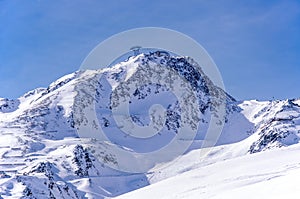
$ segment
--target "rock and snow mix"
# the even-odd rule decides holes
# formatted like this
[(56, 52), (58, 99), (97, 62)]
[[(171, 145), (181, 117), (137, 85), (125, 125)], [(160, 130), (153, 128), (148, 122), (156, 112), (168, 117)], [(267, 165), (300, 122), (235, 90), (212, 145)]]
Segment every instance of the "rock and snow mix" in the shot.
[[(297, 198), (299, 192), (296, 186), (299, 182), (300, 164), (299, 154), (300, 124), (300, 99), (265, 101), (237, 101), (221, 89), (215, 86), (192, 59), (185, 57), (175, 57), (160, 53), (149, 53), (133, 57), (110, 68), (99, 70), (77, 71), (54, 82), (47, 88), (39, 88), (29, 92), (15, 100), (0, 98), (0, 198), (101, 198), (118, 196), (124, 198), (252, 198), (254, 191), (258, 198)], [(121, 98), (129, 94), (124, 91), (115, 96), (111, 91), (123, 81), (133, 78), (148, 79), (139, 75), (149, 66), (154, 64), (172, 69), (182, 76), (191, 86), (197, 97), (200, 115), (198, 131), (189, 149), (176, 160), (152, 159), (147, 162), (149, 169), (143, 173), (127, 172), (116, 169), (121, 159), (109, 150), (114, 146), (123, 147), (122, 149), (130, 152), (145, 153), (158, 150), (171, 141), (177, 134), (184, 116), (180, 114), (181, 108), (175, 98), (166, 87), (150, 83), (136, 89), (131, 95), (129, 107), (132, 121), (141, 126), (148, 125), (150, 121), (149, 110), (153, 104), (160, 104), (165, 107), (167, 115), (164, 128), (156, 135), (145, 140), (132, 137), (122, 133), (115, 122), (111, 110), (116, 98)], [(225, 125), (215, 147), (204, 150), (200, 148), (205, 138), (211, 116), (218, 114), (214, 112), (221, 103), (225, 103), (226, 115), (215, 123)], [(85, 131), (96, 139), (84, 138), (78, 134), (78, 127), (86, 126)], [(96, 136), (100, 127), (112, 142), (101, 142), (101, 137)], [(93, 121), (86, 113), (91, 104), (98, 122)], [(281, 188), (272, 190), (272, 186)], [(99, 141), (98, 147), (93, 146)]]

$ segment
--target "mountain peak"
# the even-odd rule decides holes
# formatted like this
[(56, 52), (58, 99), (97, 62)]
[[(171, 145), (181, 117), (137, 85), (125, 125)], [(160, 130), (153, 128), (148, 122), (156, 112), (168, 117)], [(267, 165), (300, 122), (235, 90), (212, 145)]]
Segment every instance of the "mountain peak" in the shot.
[[(257, 102), (253, 100), (238, 102), (223, 90), (215, 85), (192, 58), (173, 55), (164, 51), (157, 51), (133, 56), (109, 68), (94, 70), (78, 71), (60, 78), (45, 88), (36, 89), (15, 100), (0, 98), (0, 152), (2, 156), (0, 160), (0, 196), (16, 195), (21, 197), (44, 198), (48, 197), (81, 198), (87, 197), (96, 198), (113, 197), (153, 183), (152, 176), (156, 181), (196, 168), (235, 157), (297, 144), (300, 140), (300, 100), (294, 100)], [(207, 143), (213, 143), (204, 162), (191, 163), (190, 154), (203, 154), (202, 148)], [(177, 159), (183, 165), (166, 174), (166, 167)], [(188, 123), (195, 131), (195, 135), (186, 130), (181, 133), (180, 128)], [(179, 150), (183, 143), (189, 143), (183, 152)], [(224, 106), (224, 115), (219, 113), (219, 108)], [(174, 147), (167, 151), (163, 151), (174, 143)], [(177, 94), (179, 89), (183, 90), (183, 96)], [(148, 136), (149, 129), (156, 131)], [(221, 130), (220, 134), (214, 132), (217, 128)], [(210, 128), (214, 134), (207, 134)], [(118, 119), (125, 115), (125, 120)], [(154, 155), (157, 151), (162, 153)]]

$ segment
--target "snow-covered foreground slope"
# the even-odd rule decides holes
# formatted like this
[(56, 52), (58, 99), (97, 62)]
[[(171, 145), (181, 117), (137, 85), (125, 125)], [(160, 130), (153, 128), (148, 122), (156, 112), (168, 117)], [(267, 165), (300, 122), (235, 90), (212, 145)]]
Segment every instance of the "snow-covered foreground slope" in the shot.
[[(148, 196), (148, 190), (159, 198), (165, 194), (170, 198), (181, 198), (182, 194), (195, 194), (188, 197), (197, 199), (196, 194), (202, 194), (203, 198), (212, 197), (219, 192), (230, 195), (232, 189), (237, 195), (245, 191), (250, 191), (258, 185), (254, 183), (272, 186), (267, 182), (279, 183), (274, 176), (283, 175), (285, 181), (293, 177), (293, 173), (289, 174), (289, 168), (297, 167), (300, 130), (300, 100), (267, 101), (261, 102), (255, 100), (238, 102), (224, 91), (215, 86), (192, 59), (184, 57), (173, 57), (163, 53), (140, 54), (108, 69), (80, 71), (70, 74), (55, 81), (47, 88), (39, 88), (29, 92), (15, 100), (0, 98), (0, 198), (98, 198), (115, 197), (132, 191), (132, 197), (140, 198)], [(115, 112), (120, 99), (129, 100), (130, 120), (142, 127), (151, 124), (161, 131), (153, 136), (146, 139), (138, 138), (122, 131), (123, 126), (116, 121)], [(172, 76), (164, 76), (169, 69), (178, 72), (183, 80), (181, 85), (183, 90), (193, 89), (195, 98), (191, 95), (186, 107), (198, 114), (191, 119), (189, 114), (182, 114), (182, 107), (166, 83), (178, 80)], [(156, 120), (151, 114), (153, 104), (160, 104), (166, 111), (167, 118)], [(194, 136), (184, 132), (179, 136), (180, 127), (184, 125), (184, 121), (193, 126), (199, 125)], [(161, 151), (175, 140), (176, 145), (167, 152), (145, 159), (143, 154), (149, 154), (153, 151)], [(210, 124), (222, 130), (216, 140), (207, 134)], [(130, 93), (124, 83), (141, 82), (146, 84)], [(207, 142), (213, 143), (215, 147), (200, 149)], [(218, 110), (224, 104), (225, 115), (219, 114)], [(194, 110), (189, 105), (197, 101), (198, 109)], [(146, 131), (142, 128), (137, 133), (143, 136)], [(181, 152), (181, 144), (189, 147)], [(153, 84), (152, 80), (162, 84)], [(99, 133), (101, 129), (105, 136)], [(286, 188), (280, 193), (285, 193)]]
[[(197, 160), (199, 157), (199, 152), (193, 152), (184, 158), (190, 161), (182, 161), (174, 163), (173, 168), (185, 168), (185, 171), (179, 173), (175, 176), (140, 189), (123, 195), (117, 198), (128, 199), (153, 198), (172, 199), (176, 198), (185, 199), (194, 199), (198, 198), (213, 199), (238, 199), (243, 198), (247, 199), (258, 198), (274, 198), (279, 199), (283, 198), (294, 199), (299, 198), (300, 194), (299, 183), (300, 185), (300, 144), (291, 147), (241, 156), (233, 158), (223, 156), (224, 159), (220, 159), (216, 162), (211, 164), (206, 164), (210, 157), (203, 161), (192, 167), (186, 167), (186, 165), (192, 164), (192, 160)], [(228, 153), (234, 148), (230, 148), (225, 147), (222, 152)]]

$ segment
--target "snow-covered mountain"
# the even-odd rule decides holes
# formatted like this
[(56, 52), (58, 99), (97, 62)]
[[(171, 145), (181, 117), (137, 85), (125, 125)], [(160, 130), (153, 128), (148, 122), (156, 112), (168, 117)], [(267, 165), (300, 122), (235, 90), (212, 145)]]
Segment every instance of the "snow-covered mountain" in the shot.
[[(118, 196), (133, 191), (123, 197), (134, 198), (162, 198), (159, 195), (170, 198), (195, 198), (196, 194), (203, 194), (202, 198), (219, 197), (216, 193), (235, 188), (248, 185), (257, 182), (262, 183), (274, 177), (284, 175), (291, 167), (299, 174), (300, 163), (295, 154), (299, 151), (300, 123), (300, 100), (246, 101), (237, 101), (211, 81), (203, 72), (198, 64), (188, 57), (175, 57), (163, 52), (155, 52), (136, 56), (107, 69), (79, 71), (65, 76), (52, 83), (48, 88), (39, 88), (29, 92), (15, 100), (0, 98), (0, 197), (6, 198), (101, 198)], [(179, 81), (189, 100), (178, 100), (173, 92), (178, 89), (168, 85)], [(125, 101), (130, 111), (129, 117), (118, 119), (118, 106)], [(143, 154), (150, 154), (154, 151), (159, 151), (174, 143), (178, 143), (164, 155), (152, 156), (145, 161)], [(216, 135), (218, 139), (214, 144), (214, 138), (207, 136), (211, 125), (222, 131)], [(150, 125), (160, 133), (142, 139), (147, 131), (144, 127)], [(240, 168), (240, 164), (250, 165), (237, 172), (219, 175), (227, 169)], [(159, 103), (165, 110), (165, 118), (151, 106)], [(128, 120), (137, 126), (129, 126), (132, 131), (125, 133), (128, 127), (119, 124)], [(179, 130), (185, 125), (195, 131), (194, 135)], [(272, 164), (263, 163), (256, 167), (256, 162), (269, 159)], [(137, 86), (134, 90), (128, 88), (129, 84)], [(203, 153), (203, 146), (207, 146), (207, 153)], [(172, 73), (177, 73), (180, 77), (174, 77)], [(293, 175), (288, 175), (285, 179), (289, 179)], [(212, 188), (214, 184), (218, 185), (216, 189)], [(142, 137), (135, 137), (135, 132)], [(214, 145), (206, 145), (207, 141)], [(157, 194), (152, 197), (148, 193)], [(155, 118), (153, 114), (162, 117)], [(196, 110), (193, 104), (197, 104)]]

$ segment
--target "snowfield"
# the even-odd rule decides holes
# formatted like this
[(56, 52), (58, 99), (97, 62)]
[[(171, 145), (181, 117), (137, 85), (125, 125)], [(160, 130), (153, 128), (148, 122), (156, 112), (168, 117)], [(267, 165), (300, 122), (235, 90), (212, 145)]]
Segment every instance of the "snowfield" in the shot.
[[(23, 198), (30, 199), (63, 198), (67, 199), (74, 198), (174, 198), (234, 199), (247, 198), (299, 198), (300, 170), (300, 99), (295, 99), (264, 101), (251, 100), (247, 101), (237, 101), (223, 90), (215, 86), (203, 72), (198, 64), (188, 57), (174, 57), (164, 53), (154, 52), (133, 57), (110, 68), (99, 70), (78, 71), (63, 77), (54, 82), (47, 88), (38, 88), (25, 94), (17, 99), (0, 98), (0, 198)], [(182, 80), (180, 89), (187, 90), (192, 89), (193, 93), (188, 99), (180, 101), (172, 92), (179, 88), (168, 88), (169, 83), (179, 79), (169, 75), (177, 72)], [(123, 101), (128, 102), (129, 114), (124, 116), (122, 110), (115, 108)], [(211, 126), (221, 130), (217, 140), (207, 134)], [(188, 125), (195, 131), (195, 135), (180, 131), (180, 127)], [(145, 85), (130, 89), (129, 83), (140, 85), (141, 81)], [(151, 137), (147, 137), (151, 129), (160, 130)], [(219, 114), (218, 109), (223, 106), (225, 115)], [(192, 102), (198, 104), (198, 110), (191, 106)], [(124, 125), (128, 121), (133, 122), (132, 126)], [(150, 124), (152, 128), (145, 128)]]
[[(186, 162), (187, 157), (183, 157), (182, 161), (178, 161), (172, 165), (172, 168), (168, 168), (163, 172), (167, 173), (172, 172), (174, 176), (129, 193), (116, 197), (122, 199), (156, 198), (171, 199), (177, 198), (192, 199), (201, 198), (214, 199), (267, 198), (283, 198), (294, 199), (299, 198), (300, 191), (298, 187), (300, 182), (300, 145), (296, 146), (253, 154), (245, 155), (233, 158), (229, 156), (224, 156), (216, 162), (208, 164), (205, 160), (196, 165), (191, 166), (192, 162)], [(198, 160), (200, 152), (195, 152), (187, 155), (189, 160)], [(181, 168), (181, 171), (176, 174), (171, 170), (174, 168)], [(227, 152), (224, 147), (221, 152)], [(210, 157), (204, 158), (209, 159)]]

